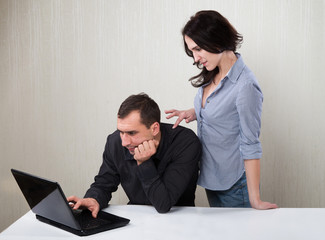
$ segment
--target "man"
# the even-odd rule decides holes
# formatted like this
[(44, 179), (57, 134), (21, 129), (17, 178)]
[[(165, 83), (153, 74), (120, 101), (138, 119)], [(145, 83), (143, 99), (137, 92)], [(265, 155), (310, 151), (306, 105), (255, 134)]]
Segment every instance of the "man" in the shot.
[(156, 102), (147, 95), (142, 93), (137, 95), (131, 95), (122, 103), (118, 112), (117, 127), (118, 130), (108, 136), (107, 141), (103, 155), (103, 162), (97, 175), (94, 182), (86, 193), (83, 199), (73, 196), (69, 197), (67, 201), (72, 202), (71, 206), (75, 209), (81, 207), (88, 208), (92, 213), (93, 217), (96, 217), (99, 210), (108, 206), (111, 197), (111, 193), (117, 190), (120, 183), (129, 199), (129, 204), (153, 205), (159, 213), (164, 213), (169, 211), (172, 206), (194, 206), (195, 193), (198, 174), (198, 162), (201, 156), (201, 145), (195, 133), (189, 129), (182, 127), (173, 129), (171, 124), (160, 123), (160, 110)]

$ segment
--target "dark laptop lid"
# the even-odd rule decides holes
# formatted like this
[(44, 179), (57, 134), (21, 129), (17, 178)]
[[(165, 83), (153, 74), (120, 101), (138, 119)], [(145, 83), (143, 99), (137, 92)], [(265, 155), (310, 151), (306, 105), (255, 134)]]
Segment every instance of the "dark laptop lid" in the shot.
[(57, 182), (50, 181), (18, 170), (12, 169), (11, 171), (17, 182), (32, 211), (37, 215), (79, 230), (81, 229), (79, 224), (74, 217), (72, 211), (60, 186)]
[(39, 220), (81, 236), (85, 236), (112, 229), (124, 226), (131, 220), (121, 217), (102, 211), (99, 212), (97, 218), (95, 219), (91, 216), (91, 212), (87, 210), (77, 211), (78, 215), (74, 213), (66, 199), (66, 198), (59, 184), (55, 182), (26, 173), (15, 169), (11, 169), (12, 173), (18, 184), (31, 209)]

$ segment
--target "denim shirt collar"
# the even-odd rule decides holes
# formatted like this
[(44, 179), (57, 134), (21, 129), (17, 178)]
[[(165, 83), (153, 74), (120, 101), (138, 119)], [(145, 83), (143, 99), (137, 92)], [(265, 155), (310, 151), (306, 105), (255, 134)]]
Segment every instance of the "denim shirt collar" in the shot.
[(245, 67), (245, 64), (240, 54), (239, 53), (235, 53), (237, 57), (237, 61), (235, 63), (232, 67), (227, 75), (231, 82), (235, 84), (236, 83), (238, 79)]

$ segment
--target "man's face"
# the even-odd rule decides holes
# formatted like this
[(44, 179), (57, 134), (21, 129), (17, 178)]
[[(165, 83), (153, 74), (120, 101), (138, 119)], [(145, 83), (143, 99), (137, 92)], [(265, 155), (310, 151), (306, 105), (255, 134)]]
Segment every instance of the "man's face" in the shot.
[(134, 155), (134, 151), (136, 147), (146, 141), (154, 139), (153, 131), (152, 130), (152, 126), (148, 129), (145, 125), (141, 123), (140, 119), (140, 115), (139, 111), (132, 111), (131, 113), (124, 118), (123, 119), (119, 118), (117, 120), (117, 128), (120, 132), (120, 136), (122, 141), (122, 146), (127, 148), (132, 155)]

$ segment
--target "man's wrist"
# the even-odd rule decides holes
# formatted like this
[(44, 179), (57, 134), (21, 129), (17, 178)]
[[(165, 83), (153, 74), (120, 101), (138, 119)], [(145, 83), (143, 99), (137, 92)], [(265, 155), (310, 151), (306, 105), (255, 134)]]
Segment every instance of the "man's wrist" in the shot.
[(148, 160), (143, 162), (142, 161), (141, 165), (138, 165), (138, 175), (141, 180), (144, 181), (150, 180), (156, 177), (158, 174), (154, 161), (151, 159)]

